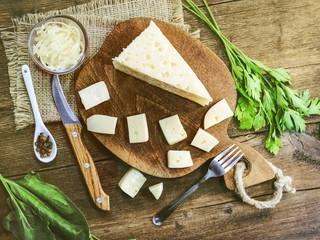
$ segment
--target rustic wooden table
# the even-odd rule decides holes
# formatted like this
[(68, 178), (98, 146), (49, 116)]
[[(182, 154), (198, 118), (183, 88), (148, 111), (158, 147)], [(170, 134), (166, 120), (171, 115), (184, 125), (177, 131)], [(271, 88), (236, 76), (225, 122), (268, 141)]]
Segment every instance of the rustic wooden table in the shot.
[[(55, 137), (60, 151), (54, 163), (43, 164), (36, 160), (31, 149), (34, 125), (20, 131), (15, 131), (13, 107), (9, 91), (9, 80), (7, 70), (7, 63), (2, 43), (0, 46), (0, 133), (0, 174), (13, 179), (21, 177), (31, 170), (38, 171), (42, 179), (59, 187), (84, 213), (94, 234), (102, 239), (285, 239), (320, 239), (320, 212), (319, 208), (320, 190), (320, 117), (311, 117), (307, 119), (308, 124), (306, 133), (285, 132), (283, 136), (284, 145), (277, 157), (270, 154), (262, 147), (266, 136), (265, 130), (257, 133), (237, 130), (236, 120), (229, 127), (229, 134), (236, 140), (244, 142), (257, 150), (267, 159), (282, 169), (288, 175), (293, 177), (297, 192), (293, 194), (285, 194), (281, 202), (273, 209), (259, 210), (242, 202), (236, 194), (226, 188), (222, 178), (214, 179), (207, 182), (184, 203), (166, 222), (162, 227), (156, 227), (151, 222), (151, 216), (181, 194), (206, 172), (206, 165), (184, 177), (176, 179), (159, 179), (148, 175), (148, 185), (164, 181), (164, 193), (160, 200), (156, 202), (145, 186), (136, 198), (132, 199), (122, 192), (117, 184), (129, 166), (109, 153), (90, 133), (84, 131), (84, 140), (96, 163), (104, 190), (111, 196), (111, 212), (103, 212), (96, 208), (89, 197), (84, 181), (61, 123), (47, 124)], [(224, 33), (250, 57), (257, 59), (272, 67), (284, 67), (290, 69), (293, 80), (293, 87), (300, 90), (309, 89), (313, 97), (320, 97), (320, 4), (318, 0), (241, 0), (237, 1), (223, 0), (211, 0), (210, 4)], [(29, 13), (64, 8), (72, 5), (84, 3), (89, 0), (20, 0), (0, 0), (0, 28), (11, 25), (10, 18)], [(208, 46), (227, 63), (226, 55), (221, 44), (211, 32), (193, 16), (185, 11), (185, 22), (190, 24), (194, 29), (201, 28), (201, 41)], [(257, 199), (267, 199), (271, 197), (273, 190), (271, 181), (248, 189), (249, 194)], [(8, 212), (5, 202), (7, 195), (1, 185), (0, 190), (0, 218), (4, 217)], [(15, 239), (12, 235), (0, 226), (0, 239), (5, 240)]]

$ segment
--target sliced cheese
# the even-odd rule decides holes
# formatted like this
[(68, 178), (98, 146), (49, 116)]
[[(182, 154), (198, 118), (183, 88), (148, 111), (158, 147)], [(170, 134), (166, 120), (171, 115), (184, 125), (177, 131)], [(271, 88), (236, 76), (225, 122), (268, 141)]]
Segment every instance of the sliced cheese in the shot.
[(187, 134), (183, 127), (179, 118), (178, 115), (173, 115), (173, 116), (163, 119), (159, 121), (160, 126), (167, 141), (170, 145), (174, 144), (183, 140), (187, 138)]
[(145, 113), (141, 114), (140, 114), (127, 117), (127, 121), (129, 134), (129, 142), (132, 143), (139, 143), (146, 142), (149, 140), (148, 127)]
[(190, 151), (182, 150), (169, 150), (167, 155), (168, 159), (168, 167), (171, 168), (184, 168), (188, 167), (193, 166), (193, 162), (190, 153)]
[(123, 191), (131, 197), (134, 198), (137, 194), (147, 179), (137, 170), (133, 168), (130, 168), (121, 179), (118, 185)]
[(156, 184), (149, 187), (149, 189), (150, 191), (157, 200), (159, 199), (163, 191), (163, 184), (162, 182), (157, 184)]
[(106, 85), (104, 81), (101, 81), (91, 85), (90, 86), (79, 91), (79, 93), (80, 97), (85, 109), (87, 110), (101, 103), (110, 99), (109, 93)]
[(117, 117), (108, 116), (104, 115), (93, 115), (88, 118), (87, 119), (87, 127), (88, 131), (99, 133), (108, 134), (115, 134), (115, 130), (117, 122)]
[(204, 151), (209, 152), (216, 146), (219, 142), (216, 138), (209, 133), (200, 128), (199, 128), (194, 138), (191, 143), (191, 145), (196, 147)]
[(151, 21), (149, 26), (135, 39), (127, 46), (119, 56), (113, 59), (113, 66), (117, 69), (160, 88), (193, 101), (201, 105), (206, 105), (213, 100), (203, 84), (178, 52), (172, 45), (153, 21)]
[(204, 120), (204, 129), (207, 129), (212, 126), (234, 115), (226, 100), (224, 99), (223, 99), (217, 103), (210, 108), (206, 114)]

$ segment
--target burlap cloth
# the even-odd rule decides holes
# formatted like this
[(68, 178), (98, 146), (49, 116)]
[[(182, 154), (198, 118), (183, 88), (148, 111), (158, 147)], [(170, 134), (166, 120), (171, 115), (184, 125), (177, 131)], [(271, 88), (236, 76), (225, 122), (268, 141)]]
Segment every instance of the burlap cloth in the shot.
[[(8, 62), (8, 69), (10, 81), (10, 91), (14, 106), (15, 123), (17, 129), (21, 129), (29, 125), (34, 123), (33, 115), (21, 72), (21, 65), (28, 64), (30, 68), (36, 95), (41, 114), (44, 122), (48, 122), (59, 121), (60, 119), (52, 98), (51, 87), (51, 76), (37, 68), (28, 55), (27, 42), (29, 33), (34, 25), (45, 18), (49, 16), (60, 14), (66, 14), (74, 17), (82, 23), (87, 31), (89, 39), (89, 46), (88, 55), (90, 59), (97, 53), (108, 33), (120, 22), (133, 17), (147, 17), (156, 19), (175, 24), (187, 31), (189, 27), (184, 24), (182, 7), (180, 0), (96, 0), (89, 3), (76, 6), (61, 10), (51, 11), (43, 13), (28, 14), (20, 18), (16, 18), (12, 19), (13, 26), (2, 30), (0, 32)], [(63, 90), (70, 105), (73, 111), (77, 114), (77, 108), (75, 103), (74, 86), (74, 76), (78, 73), (71, 73), (60, 77)]]

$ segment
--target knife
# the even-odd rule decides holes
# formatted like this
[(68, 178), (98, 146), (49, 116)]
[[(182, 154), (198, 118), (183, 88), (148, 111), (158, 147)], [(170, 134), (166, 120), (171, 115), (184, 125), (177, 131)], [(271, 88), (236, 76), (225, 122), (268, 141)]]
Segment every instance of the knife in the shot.
[(89, 152), (83, 143), (81, 138), (82, 126), (79, 120), (72, 111), (64, 96), (63, 91), (61, 87), (58, 75), (54, 75), (52, 82), (52, 89), (54, 101), (57, 108), (63, 124), (66, 130), (69, 139), (81, 170), (91, 197), (94, 202), (100, 209), (105, 210), (110, 210), (110, 202), (109, 197), (103, 190), (101, 186), (98, 174), (93, 160)]

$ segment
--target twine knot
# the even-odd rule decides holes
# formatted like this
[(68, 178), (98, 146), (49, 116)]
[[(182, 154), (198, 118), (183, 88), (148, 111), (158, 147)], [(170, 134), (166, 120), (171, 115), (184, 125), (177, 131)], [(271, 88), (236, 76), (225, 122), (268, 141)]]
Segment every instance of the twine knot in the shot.
[(282, 170), (278, 168), (274, 165), (271, 163), (267, 161), (269, 165), (270, 165), (274, 172), (276, 181), (274, 182), (275, 190), (272, 199), (265, 201), (261, 201), (255, 200), (249, 197), (245, 190), (243, 183), (243, 175), (246, 169), (245, 164), (244, 162), (239, 162), (236, 166), (235, 174), (234, 177), (236, 188), (236, 192), (239, 194), (243, 201), (249, 204), (254, 206), (259, 209), (268, 208), (274, 208), (280, 201), (282, 197), (283, 192), (295, 193), (296, 191), (294, 187), (293, 186), (293, 181), (292, 177), (288, 176), (284, 176)]

